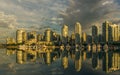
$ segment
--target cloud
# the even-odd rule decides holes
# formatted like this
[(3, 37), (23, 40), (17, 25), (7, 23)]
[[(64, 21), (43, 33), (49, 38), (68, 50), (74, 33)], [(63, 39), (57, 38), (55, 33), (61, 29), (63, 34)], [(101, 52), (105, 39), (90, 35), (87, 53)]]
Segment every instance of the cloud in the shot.
[(110, 21), (114, 24), (116, 24), (120, 25), (120, 18), (115, 18), (112, 20)]
[(70, 27), (70, 29), (74, 30), (73, 29), (75, 22), (79, 21), (81, 24), (83, 28), (83, 31), (88, 31), (91, 25), (95, 24), (99, 24), (100, 25), (106, 20), (112, 20), (113, 18), (113, 21), (115, 17), (119, 17), (115, 15), (118, 14), (116, 15), (120, 15), (120, 6), (117, 2), (116, 0), (70, 0), (69, 3), (69, 7), (65, 10), (67, 11), (64, 11), (60, 12), (60, 18), (61, 16), (64, 20), (64, 23), (69, 25)]
[(5, 43), (6, 39), (8, 36), (11, 37), (15, 37), (15, 32), (18, 26), (19, 26), (17, 20), (16, 16), (14, 15), (7, 14), (3, 12), (0, 12), (0, 43), (3, 42)]
[[(22, 28), (24, 24), (24, 27), (28, 27), (37, 25), (40, 26), (42, 25), (43, 27), (43, 25), (48, 26), (50, 26), (51, 22), (50, 18), (51, 19), (52, 17), (56, 17), (60, 18), (58, 16), (60, 11), (61, 11), (65, 10), (68, 5), (68, 0), (1, 0), (0, 3), (0, 11), (3, 11), (8, 14), (12, 14), (16, 16), (17, 18), (17, 20), (19, 24), (19, 29), (20, 27)], [(58, 25), (60, 24), (62, 23), (58, 23)], [(8, 5), (9, 3), (9, 7)]]
[(62, 18), (58, 18), (54, 17), (50, 19), (53, 21), (58, 21), (56, 20), (60, 21), (64, 19)]
[(13, 29), (14, 28), (18, 25), (17, 20), (16, 22), (16, 17), (13, 15), (7, 15), (3, 13), (5, 12), (0, 12), (0, 27)]
[(106, 1), (101, 4), (103, 5), (112, 4), (113, 2), (113, 0), (111, 1)]

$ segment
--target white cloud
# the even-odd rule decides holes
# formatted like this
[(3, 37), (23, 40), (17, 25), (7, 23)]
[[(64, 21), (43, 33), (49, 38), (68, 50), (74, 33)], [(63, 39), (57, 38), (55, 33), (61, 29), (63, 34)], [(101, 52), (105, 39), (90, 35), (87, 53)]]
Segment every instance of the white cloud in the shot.
[(64, 19), (62, 18), (58, 18), (54, 17), (50, 19), (53, 21), (62, 21)]
[(18, 2), (21, 2), (21, 0), (18, 0)]
[(115, 3), (114, 2), (113, 0), (112, 0), (108, 0), (110, 1), (106, 1), (101, 4), (104, 5)]
[(16, 17), (13, 15), (7, 15), (3, 13), (5, 12), (0, 12), (0, 27), (11, 28), (13, 28), (17, 26), (18, 24), (16, 20)]
[[(48, 21), (52, 18), (50, 17), (58, 16), (60, 11), (61, 11), (65, 10), (67, 6), (66, 4), (68, 0), (64, 1), (58, 0), (16, 0), (18, 1), (14, 0), (1, 0), (0, 3), (0, 11), (3, 11), (8, 14), (12, 14), (16, 16), (20, 26), (23, 27), (22, 24), (26, 25), (26, 27), (28, 27), (34, 24), (39, 25), (45, 25), (45, 24), (49, 26), (49, 23), (51, 23), (51, 21)], [(8, 5), (9, 3), (9, 7)]]

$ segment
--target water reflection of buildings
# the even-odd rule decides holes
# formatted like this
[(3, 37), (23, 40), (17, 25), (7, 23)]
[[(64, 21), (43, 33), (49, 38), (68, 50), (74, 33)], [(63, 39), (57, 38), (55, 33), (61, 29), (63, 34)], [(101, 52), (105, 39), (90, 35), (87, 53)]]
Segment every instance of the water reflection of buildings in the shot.
[(120, 69), (120, 53), (114, 52), (104, 52), (103, 55), (104, 56), (103, 59), (103, 71), (110, 72), (115, 71)]
[(65, 49), (62, 53), (62, 59), (61, 57), (62, 61), (62, 64), (64, 69), (68, 68), (68, 51), (66, 50)]
[[(69, 32), (68, 26), (66, 25), (65, 24), (62, 28), (61, 36), (55, 32), (50, 29), (46, 29), (44, 33), (45, 34), (37, 34), (37, 32), (35, 31), (28, 32), (23, 29), (17, 30), (16, 35), (16, 42), (14, 39), (10, 38), (7, 39), (7, 55), (14, 54), (16, 53), (16, 62), (20, 64), (22, 64), (28, 61), (30, 61), (34, 62), (39, 58), (43, 58), (45, 63), (49, 65), (54, 61), (59, 58), (61, 58), (61, 64), (65, 70), (66, 69), (69, 67), (69, 55), (73, 59), (74, 65), (76, 71), (80, 71), (82, 67), (82, 62), (83, 62), (88, 59), (91, 59), (93, 69), (97, 69), (101, 67), (100, 64), (101, 64), (100, 62), (102, 59), (102, 65), (103, 71), (108, 72), (114, 71), (120, 69), (120, 55), (119, 50), (115, 50), (120, 46), (116, 45), (115, 47), (113, 40), (111, 43), (107, 38), (110, 36), (107, 36), (108, 30), (104, 26), (102, 30), (107, 32), (104, 37), (106, 39), (102, 41), (99, 40), (101, 40), (103, 36), (100, 36), (99, 38), (98, 32), (98, 28), (95, 26), (92, 27), (93, 31), (92, 32), (93, 36), (88, 35), (82, 31), (80, 23), (77, 22), (75, 25), (75, 32), (72, 33), (70, 37), (69, 36), (68, 32)], [(117, 36), (114, 37), (118, 40)], [(106, 22), (105, 25), (107, 25)], [(107, 42), (104, 41), (106, 40)], [(111, 49), (112, 48), (114, 49)]]
[(81, 51), (77, 50), (75, 53), (75, 62), (74, 60), (75, 65), (75, 69), (76, 71), (80, 71), (82, 66), (82, 55)]
[(92, 53), (92, 67), (95, 69), (99, 68), (99, 61), (98, 54), (96, 53)]

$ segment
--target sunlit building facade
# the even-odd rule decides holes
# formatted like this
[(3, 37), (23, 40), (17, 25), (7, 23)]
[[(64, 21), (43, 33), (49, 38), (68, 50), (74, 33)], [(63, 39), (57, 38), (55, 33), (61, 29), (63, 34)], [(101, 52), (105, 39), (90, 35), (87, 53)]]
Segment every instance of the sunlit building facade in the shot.
[(45, 32), (44, 39), (45, 37), (45, 41), (49, 42), (53, 40), (53, 33), (51, 29), (47, 29)]
[(23, 32), (22, 36), (23, 35), (22, 39), (23, 37), (23, 40), (24, 44), (27, 40), (27, 32)]
[(63, 37), (68, 37), (68, 26), (66, 25), (65, 24), (62, 28), (62, 32), (61, 33)]
[(16, 35), (16, 42), (19, 43), (23, 43), (26, 39), (27, 38), (26, 33), (24, 29), (19, 29), (21, 30), (17, 30)]
[(38, 34), (37, 37), (37, 41), (42, 41), (43, 39), (43, 35), (42, 34)]
[(115, 24), (111, 25), (109, 27), (109, 41), (111, 42), (115, 41), (119, 41), (119, 26)]
[(75, 25), (75, 35), (76, 33), (80, 34), (80, 37), (82, 37), (82, 28), (80, 23), (78, 22), (76, 22)]
[(69, 29), (68, 31), (68, 26), (66, 25), (64, 25), (61, 30), (63, 30), (61, 32), (62, 38), (62, 42), (65, 46), (66, 45), (68, 41), (68, 37), (69, 33), (68, 34)]
[(85, 43), (86, 43), (87, 39), (87, 35), (84, 31), (82, 34), (82, 42)]
[(80, 23), (78, 22), (76, 22), (75, 25), (75, 32), (76, 38), (78, 42), (81, 42), (82, 34), (82, 28)]
[(109, 25), (111, 25), (113, 24), (107, 21), (105, 21), (102, 26), (102, 32), (103, 38), (103, 42), (108, 42), (109, 33), (108, 29), (109, 31)]

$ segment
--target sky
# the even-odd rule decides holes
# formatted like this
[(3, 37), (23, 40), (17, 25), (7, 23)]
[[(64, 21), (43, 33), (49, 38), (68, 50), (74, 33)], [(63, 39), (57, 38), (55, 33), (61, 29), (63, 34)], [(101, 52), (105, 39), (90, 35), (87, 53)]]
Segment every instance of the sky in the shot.
[(82, 30), (85, 32), (91, 32), (90, 29), (92, 25), (97, 25), (101, 27), (102, 23), (107, 20), (117, 24), (119, 25), (120, 23), (120, 0), (0, 0), (0, 38), (2, 41), (6, 39), (4, 38), (11, 37), (15, 36), (15, 30), (23, 28), (29, 31), (30, 30), (35, 30), (39, 32), (39, 33), (43, 33), (44, 30), (48, 28), (50, 28), (59, 33), (61, 32), (61, 27), (65, 24), (67, 24), (69, 26), (69, 30), (71, 31), (75, 30), (74, 29), (75, 22), (80, 22), (80, 23), (82, 26)]

